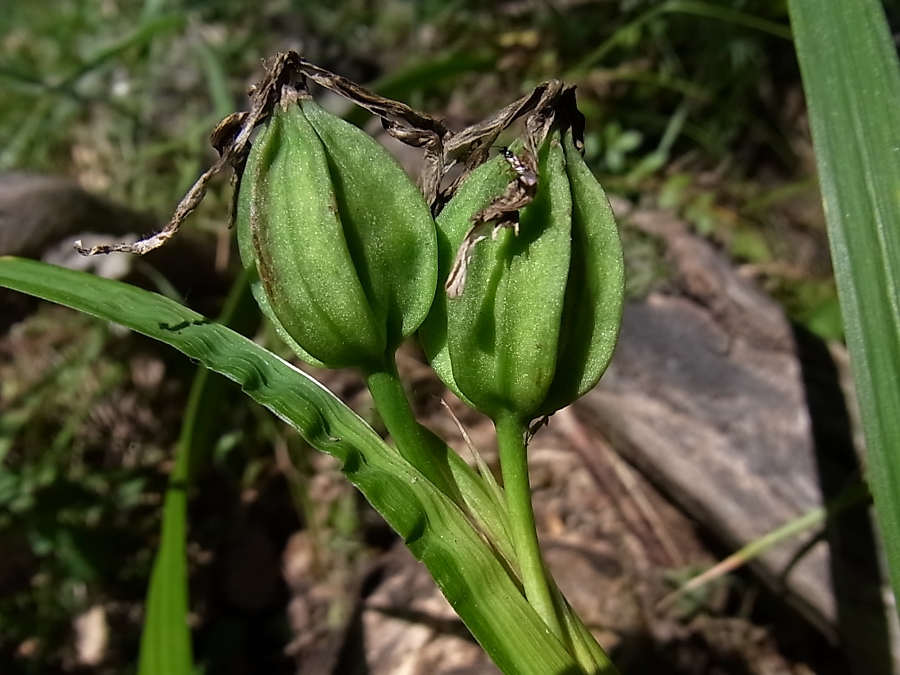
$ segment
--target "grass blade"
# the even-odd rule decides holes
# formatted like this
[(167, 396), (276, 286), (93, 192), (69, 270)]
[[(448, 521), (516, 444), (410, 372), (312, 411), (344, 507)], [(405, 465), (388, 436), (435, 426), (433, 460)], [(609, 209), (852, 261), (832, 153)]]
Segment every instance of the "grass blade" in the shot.
[[(188, 581), (186, 543), (187, 497), (185, 483), (176, 486), (174, 482), (181, 456), (187, 456), (182, 445), (179, 449), (179, 460), (166, 493), (164, 503), (161, 541), (153, 567), (146, 603), (146, 615), (142, 633), (138, 674), (143, 675), (191, 675), (193, 667), (193, 661), (190, 630), (187, 622), (188, 612)], [(192, 394), (200, 389), (195, 383)]]
[(599, 64), (615, 47), (629, 39), (629, 34), (647, 24), (658, 16), (671, 13), (676, 14), (680, 13), (693, 15), (705, 19), (717, 20), (742, 26), (764, 32), (783, 39), (791, 39), (791, 31), (786, 26), (732, 8), (720, 6), (714, 3), (697, 0), (668, 0), (652, 6), (636, 18), (619, 29), (580, 61), (568, 77), (573, 78), (575, 73), (584, 73)]
[(789, 0), (789, 8), (809, 113), (836, 280), (868, 451), (869, 480), (886, 549), (895, 596), (900, 588), (900, 65), (879, 0)]

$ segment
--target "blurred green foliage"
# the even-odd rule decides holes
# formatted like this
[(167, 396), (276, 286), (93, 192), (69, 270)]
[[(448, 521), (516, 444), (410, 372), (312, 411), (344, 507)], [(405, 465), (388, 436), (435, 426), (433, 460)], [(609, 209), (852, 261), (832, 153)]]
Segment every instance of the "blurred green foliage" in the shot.
[[(737, 260), (761, 266), (761, 280), (786, 303), (794, 318), (805, 322), (810, 308), (795, 308), (798, 296), (782, 267), (804, 267), (803, 285), (815, 285), (822, 296), (832, 287), (820, 215), (814, 218), (816, 253), (803, 257), (784, 233), (782, 212), (798, 199), (815, 197), (815, 184), (801, 180), (802, 191), (777, 196), (783, 185), (812, 174), (796, 64), (783, 0), (632, 0), (561, 3), (363, 1), (329, 3), (271, 0), (251, 6), (231, 0), (147, 0), (142, 3), (111, 0), (55, 6), (52, 12), (25, 0), (7, 0), (3, 18), (3, 50), (0, 59), (0, 169), (22, 168), (71, 174), (84, 185), (163, 217), (214, 154), (205, 138), (216, 121), (244, 104), (243, 89), (258, 77), (262, 58), (288, 48), (298, 49), (311, 61), (461, 124), (481, 117), (544, 79), (558, 77), (578, 83), (580, 105), (588, 117), (587, 160), (613, 192), (642, 200), (665, 191), (674, 177), (686, 181), (681, 199), (662, 201), (704, 234), (720, 242)], [(221, 182), (190, 225), (207, 230), (219, 228), (227, 208), (227, 188)], [(828, 337), (841, 337), (839, 325), (821, 331)], [(357, 111), (344, 111), (362, 125), (367, 117)], [(765, 202), (765, 209), (744, 207)]]
[[(5, 672), (47, 672), (47, 666), (65, 659), (60, 647), (70, 641), (71, 619), (107, 597), (141, 598), (152, 552), (146, 547), (157, 531), (157, 508), (153, 498), (164, 478), (155, 467), (165, 458), (164, 446), (171, 439), (143, 430), (147, 441), (137, 453), (122, 437), (117, 442), (115, 427), (121, 423), (139, 433), (140, 408), (157, 403), (146, 391), (122, 398), (122, 386), (129, 377), (128, 357), (121, 335), (95, 320), (68, 313), (44, 310), (7, 336), (0, 371), (3, 386), (0, 401), (0, 539), (4, 553), (0, 569), (0, 668)], [(14, 661), (11, 655), (17, 650), (33, 657)]]

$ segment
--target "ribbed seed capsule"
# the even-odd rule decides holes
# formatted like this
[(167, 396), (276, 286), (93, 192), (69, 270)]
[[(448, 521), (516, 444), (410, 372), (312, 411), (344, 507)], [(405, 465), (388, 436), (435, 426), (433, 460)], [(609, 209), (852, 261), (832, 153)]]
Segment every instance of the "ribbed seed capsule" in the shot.
[(288, 92), (277, 106), (252, 146), (241, 181), (237, 217), (239, 246), (260, 307), (302, 359), (329, 367), (357, 367), (369, 372), (378, 371), (404, 338), (414, 332), (427, 313), (436, 287), (437, 253), (433, 220), (422, 196), (393, 158), (373, 139), (358, 128), (326, 112), (306, 96)]
[(571, 197), (566, 178), (562, 150), (558, 144), (547, 143), (539, 156), (540, 186), (534, 200), (521, 214), (518, 236), (510, 229), (501, 230), (496, 238), (482, 242), (468, 266), (466, 287), (460, 298), (449, 300), (448, 343), (456, 384), (478, 408), (492, 416), (503, 410), (515, 411), (524, 417), (534, 413), (546, 396), (555, 373), (559, 328), (570, 258)]
[[(561, 144), (557, 135), (543, 145), (539, 158), (539, 186), (533, 202), (521, 211), (518, 236), (509, 229), (479, 243), (474, 249), (463, 294), (457, 299), (438, 298), (419, 334), (434, 369), (449, 386), (471, 404), (491, 417), (511, 413), (523, 421), (549, 414), (575, 400), (594, 385), (609, 363), (621, 317), (623, 294), (622, 254), (615, 222), (604, 193), (587, 168), (568, 132)], [(511, 169), (501, 157), (475, 170), (437, 219), (442, 279), (471, 225), (471, 217), (502, 193), (511, 178)]]
[[(500, 155), (474, 169), (436, 219), (439, 257), (439, 280), (445, 282), (450, 274), (458, 248), (472, 224), (471, 217), (484, 208), (498, 195), (502, 194), (515, 175), (510, 166)], [(439, 288), (430, 312), (419, 330), (420, 341), (431, 365), (442, 381), (459, 397), (471, 406), (476, 407), (460, 389), (455, 380), (447, 337), (449, 314), (449, 303), (456, 303), (458, 299), (450, 300), (444, 290)]]
[(570, 133), (563, 136), (566, 171), (572, 195), (572, 255), (563, 312), (556, 372), (546, 399), (538, 411), (540, 415), (551, 414), (575, 401), (596, 385), (611, 360), (618, 336), (624, 301), (624, 261), (620, 238), (613, 211), (604, 191), (586, 164)]

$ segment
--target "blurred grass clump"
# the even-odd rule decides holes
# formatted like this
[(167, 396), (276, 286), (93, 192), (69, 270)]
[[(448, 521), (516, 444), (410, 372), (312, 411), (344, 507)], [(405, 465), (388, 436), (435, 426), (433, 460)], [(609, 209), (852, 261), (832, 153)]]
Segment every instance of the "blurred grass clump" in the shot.
[[(609, 191), (644, 205), (669, 209), (720, 245), (782, 301), (791, 316), (829, 339), (842, 336), (801, 91), (784, 0), (573, 0), (557, 3), (414, 0), (319, 2), (272, 0), (252, 4), (231, 0), (105, 0), (47, 5), (27, 0), (6, 0), (0, 23), (0, 171), (27, 170), (68, 175), (84, 186), (163, 219), (197, 175), (215, 158), (206, 138), (217, 121), (243, 105), (245, 87), (259, 76), (263, 57), (288, 49), (380, 92), (446, 118), (455, 127), (475, 121), (545, 79), (558, 78), (577, 83), (580, 106), (587, 116), (586, 159)], [(187, 398), (190, 370), (91, 319), (44, 309), (3, 339), (0, 354), (3, 387), (0, 397), (0, 539), (17, 574), (0, 571), (0, 578), (18, 582), (0, 589), (0, 668), (49, 672), (73, 662), (71, 619), (101, 601), (123, 613), (124, 644), (104, 661), (113, 673), (132, 669), (140, 622), (140, 604), (152, 560), (168, 453), (178, 434), (178, 413)], [(264, 445), (289, 444), (272, 424), (261, 434), (255, 407), (245, 404), (222, 423), (214, 466), (219, 495), (236, 503), (282, 475)], [(109, 450), (106, 438), (91, 433), (104, 406), (144, 427), (130, 426), (135, 445)], [(632, 297), (654, 286), (651, 276), (666, 272), (653, 241), (625, 233), (635, 245), (628, 256), (650, 260), (633, 279)], [(227, 219), (229, 186), (220, 182), (188, 226), (219, 233)], [(145, 389), (133, 355), (146, 348), (148, 362), (161, 364), (164, 379)], [(195, 569), (228, 536), (224, 524), (192, 556)], [(288, 482), (295, 501), (303, 513), (303, 490)], [(37, 344), (57, 353), (45, 363)]]
[[(379, 4), (355, 0), (336, 4), (272, 1), (249, 7), (232, 0), (80, 3), (46, 12), (31, 2), (11, 0), (5, 8), (0, 103), (0, 170), (27, 168), (73, 175), (85, 186), (163, 217), (213, 155), (205, 139), (215, 122), (240, 105), (242, 91), (259, 71), (262, 57), (290, 48), (381, 93), (462, 122), (474, 120), (544, 79), (561, 78), (578, 83), (580, 104), (588, 117), (587, 160), (613, 192), (670, 208), (746, 264), (788, 308), (792, 316), (830, 339), (842, 336), (841, 325), (822, 318), (837, 313), (817, 195), (797, 69), (784, 0), (570, 2), (561, 4), (392, 1)], [(220, 226), (228, 202), (220, 188), (192, 224), (206, 231)], [(365, 116), (350, 110), (351, 119), (364, 124)]]

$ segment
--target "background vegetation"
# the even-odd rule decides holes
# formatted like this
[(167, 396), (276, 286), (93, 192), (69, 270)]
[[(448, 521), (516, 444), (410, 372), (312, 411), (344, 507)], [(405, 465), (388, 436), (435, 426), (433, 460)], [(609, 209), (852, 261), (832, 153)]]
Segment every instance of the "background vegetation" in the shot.
[[(482, 117), (548, 77), (577, 83), (580, 106), (588, 117), (587, 160), (611, 193), (678, 212), (783, 302), (790, 316), (830, 340), (843, 335), (830, 266), (800, 81), (783, 0), (496, 2), (413, 1), (317, 3), (274, 0), (250, 5), (232, 0), (58, 3), (50, 10), (35, 1), (6, 0), (0, 23), (0, 171), (29, 170), (69, 175), (87, 188), (164, 219), (197, 174), (215, 158), (206, 137), (218, 119), (245, 105), (245, 86), (259, 78), (262, 58), (291, 47), (318, 64), (461, 125)], [(0, 671), (47, 673), (72, 665), (71, 620), (102, 601), (115, 624), (109, 673), (133, 669), (144, 594), (158, 532), (159, 509), (193, 369), (175, 355), (81, 315), (46, 307), (6, 337), (0, 355), (0, 580)], [(253, 405), (241, 403), (216, 428), (212, 472), (192, 509), (191, 561), (200, 627), (197, 656), (215, 673), (215, 664), (257, 656), (237, 645), (254, 645), (261, 655), (276, 652), (290, 637), (279, 609), (256, 628), (256, 637), (233, 638), (248, 628), (202, 593), (215, 573), (207, 561), (226, 547), (240, 503), (263, 493), (259, 510), (290, 502), (305, 522), (320, 522), (345, 569), (366, 554), (357, 521), (367, 515), (350, 492), (332, 501), (327, 513), (316, 513), (308, 494), (311, 459), (297, 438), (281, 430)], [(222, 181), (189, 225), (213, 239), (226, 223), (229, 187)], [(631, 293), (653, 284), (653, 246), (632, 240)], [(293, 456), (300, 475), (289, 481), (268, 448), (275, 444)], [(196, 295), (187, 301), (212, 314), (225, 298)], [(299, 521), (285, 517), (282, 527), (291, 532)]]

